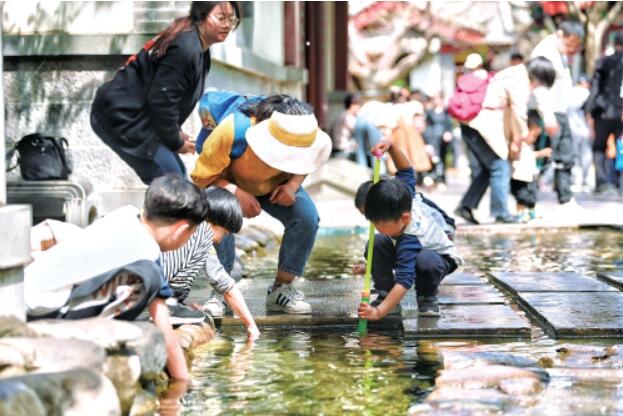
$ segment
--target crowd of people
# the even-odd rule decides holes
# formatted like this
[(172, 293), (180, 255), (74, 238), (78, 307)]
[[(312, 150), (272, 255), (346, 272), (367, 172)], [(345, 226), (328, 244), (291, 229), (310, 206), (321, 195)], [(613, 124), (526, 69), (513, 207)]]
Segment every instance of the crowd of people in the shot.
[[(188, 16), (180, 18), (126, 62), (114, 77), (98, 89), (92, 106), (91, 121), (94, 132), (148, 185), (142, 210), (128, 206), (112, 212), (84, 229), (48, 222), (41, 226), (51, 229), (52, 240), (32, 239), (42, 245), (33, 247), (34, 262), (25, 269), (25, 297), (28, 319), (77, 319), (97, 316), (134, 321), (147, 309), (150, 319), (163, 331), (167, 349), (169, 374), (176, 379), (189, 379), (188, 367), (171, 325), (204, 321), (207, 314), (221, 318), (229, 308), (244, 322), (250, 342), (261, 334), (231, 273), (235, 259), (234, 234), (240, 230), (244, 218), (252, 218), (264, 211), (283, 223), (284, 230), (274, 282), (267, 287), (266, 310), (297, 314), (311, 314), (311, 305), (292, 283), (303, 274), (316, 239), (319, 222), (316, 206), (302, 185), (306, 176), (321, 167), (332, 153), (371, 167), (373, 154), (383, 154), (386, 171), (396, 177), (361, 185), (354, 200), (356, 207), (377, 229), (371, 275), (375, 284), (372, 303), (359, 305), (359, 317), (378, 321), (399, 307), (399, 301), (412, 286), (416, 289), (420, 316), (440, 316), (436, 297), (440, 281), (464, 263), (454, 243), (455, 221), (429, 199), (416, 192), (416, 179), (426, 187), (444, 188), (447, 169), (462, 155), (457, 126), (472, 167), (472, 182), (455, 213), (471, 222), (477, 222), (473, 213), (488, 186), (492, 192), (491, 212), (499, 222), (513, 222), (518, 219), (508, 211), (507, 197), (512, 192), (526, 217), (533, 217), (536, 198), (535, 168), (537, 158), (550, 158), (560, 204), (572, 203), (571, 176), (580, 142), (585, 150), (593, 128), (580, 129), (582, 110), (592, 115), (598, 192), (606, 192), (613, 184), (605, 145), (608, 134), (621, 135), (621, 99), (611, 89), (616, 84), (620, 92), (623, 37), (616, 37), (618, 58), (599, 61), (590, 94), (585, 83), (572, 88), (568, 59), (576, 51), (584, 33), (580, 24), (562, 23), (560, 30), (537, 45), (532, 58), (493, 74), (483, 69), (482, 59), (477, 54), (467, 58), (465, 83), (484, 93), (478, 115), (456, 124), (456, 113), (441, 93), (428, 98), (420, 91), (393, 90), (390, 104), (364, 100), (358, 93), (347, 96), (344, 110), (332, 130), (333, 140), (320, 129), (312, 107), (307, 103), (284, 94), (248, 97), (237, 93), (205, 92), (205, 79), (210, 67), (210, 45), (224, 41), (241, 19), (238, 2), (193, 2)], [(216, 294), (202, 303), (187, 303), (195, 280), (204, 275)], [(182, 124), (199, 102), (203, 128), (196, 141), (180, 129)], [(199, 153), (190, 176), (178, 154)]]
[[(427, 189), (445, 190), (447, 168), (470, 167), (471, 182), (454, 213), (471, 223), (479, 224), (474, 213), (487, 189), (491, 194), (490, 215), (498, 223), (526, 222), (538, 217), (536, 202), (540, 190), (553, 189), (557, 195), (561, 215), (576, 215), (580, 209), (573, 196), (573, 192), (593, 192), (598, 195), (623, 196), (623, 175), (615, 166), (615, 144), (621, 137), (623, 125), (622, 118), (623, 34), (617, 32), (613, 38), (613, 53), (597, 61), (593, 79), (583, 74), (572, 77), (571, 65), (583, 42), (585, 30), (580, 22), (563, 20), (556, 32), (546, 37), (535, 46), (528, 60), (518, 53), (513, 53), (508, 66), (495, 72), (488, 69), (481, 55), (476, 53), (469, 54), (464, 62), (454, 95), (446, 97), (440, 92), (428, 96), (420, 90), (409, 91), (392, 86), (388, 100), (366, 99), (360, 94), (349, 94), (344, 101), (345, 109), (332, 127), (333, 156), (351, 159), (361, 165), (371, 167), (371, 159), (363, 156), (383, 138), (390, 139), (407, 154), (418, 174), (418, 182)], [(469, 110), (467, 104), (460, 108), (462, 98), (478, 102), (478, 111), (468, 116), (461, 113)], [(513, 213), (508, 208), (511, 195), (516, 200), (517, 209)], [(389, 173), (395, 169), (388, 160)]]

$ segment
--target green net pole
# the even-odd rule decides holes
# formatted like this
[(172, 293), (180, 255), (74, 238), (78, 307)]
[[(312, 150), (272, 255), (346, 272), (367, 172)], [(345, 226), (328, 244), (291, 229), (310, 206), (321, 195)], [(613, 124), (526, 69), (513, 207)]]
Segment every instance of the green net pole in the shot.
[[(369, 304), (370, 300), (370, 292), (371, 274), (373, 254), (375, 231), (374, 225), (370, 222), (369, 227), (369, 235), (367, 256), (366, 263), (366, 268), (364, 278), (364, 284), (363, 291), (361, 295), (361, 303)], [(380, 176), (380, 157), (376, 156), (374, 160), (374, 168), (373, 183), (378, 183)], [(367, 332), (367, 320), (360, 318), (358, 324), (358, 331), (360, 335), (365, 335)]]

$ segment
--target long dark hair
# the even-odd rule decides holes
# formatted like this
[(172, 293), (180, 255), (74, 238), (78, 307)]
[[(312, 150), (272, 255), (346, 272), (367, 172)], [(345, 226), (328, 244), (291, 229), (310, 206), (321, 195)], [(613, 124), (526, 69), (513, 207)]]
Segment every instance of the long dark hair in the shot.
[[(230, 1), (226, 2), (218, 1), (193, 1), (188, 16), (175, 19), (172, 24), (161, 32), (149, 50), (154, 51), (159, 58), (164, 55), (168, 47), (175, 37), (181, 32), (190, 30), (192, 26), (195, 26), (205, 20), (206, 18), (216, 6), (222, 3), (229, 3), (233, 8), (235, 16), (240, 20), (241, 14), (239, 5), (237, 1)], [(237, 28), (238, 24), (233, 29)]]

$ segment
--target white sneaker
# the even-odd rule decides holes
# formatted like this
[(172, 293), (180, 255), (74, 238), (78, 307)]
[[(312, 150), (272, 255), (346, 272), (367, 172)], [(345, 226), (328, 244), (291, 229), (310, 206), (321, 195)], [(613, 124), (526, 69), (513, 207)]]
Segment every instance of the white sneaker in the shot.
[(214, 294), (210, 299), (203, 304), (203, 311), (210, 313), (211, 316), (215, 318), (221, 318), (225, 315), (227, 307), (222, 294)]
[(283, 285), (269, 292), (266, 299), (266, 307), (268, 311), (280, 311), (293, 314), (307, 314), (311, 313), (311, 308), (310, 304), (304, 301), (304, 294), (300, 291), (289, 285)]

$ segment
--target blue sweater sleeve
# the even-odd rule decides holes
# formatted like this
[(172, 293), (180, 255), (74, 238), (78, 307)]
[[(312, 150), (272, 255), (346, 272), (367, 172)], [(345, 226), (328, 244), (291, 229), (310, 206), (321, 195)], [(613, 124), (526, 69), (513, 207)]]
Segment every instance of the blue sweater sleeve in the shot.
[(396, 249), (395, 266), (394, 281), (409, 290), (414, 285), (416, 277), (416, 257), (422, 249), (422, 246), (418, 238), (412, 235), (401, 235), (396, 242)]
[(412, 198), (415, 197), (415, 191), (416, 183), (415, 172), (412, 167), (407, 169), (402, 169), (397, 171), (395, 177), (396, 180), (406, 185), (410, 192)]

